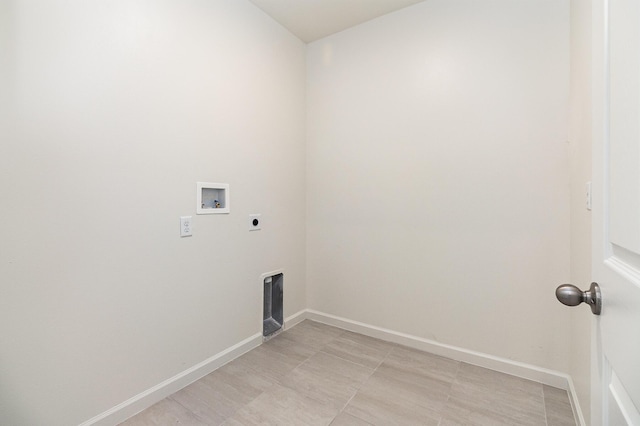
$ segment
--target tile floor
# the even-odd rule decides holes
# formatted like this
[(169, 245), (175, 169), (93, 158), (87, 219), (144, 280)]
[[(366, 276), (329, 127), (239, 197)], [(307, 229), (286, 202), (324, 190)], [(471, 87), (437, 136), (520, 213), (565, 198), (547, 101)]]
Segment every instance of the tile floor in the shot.
[(426, 425), (441, 426), (464, 425), (512, 425), (575, 426), (567, 392), (538, 383), (433, 355), (398, 345), (306, 320), (123, 423), (127, 426), (150, 425), (334, 425)]

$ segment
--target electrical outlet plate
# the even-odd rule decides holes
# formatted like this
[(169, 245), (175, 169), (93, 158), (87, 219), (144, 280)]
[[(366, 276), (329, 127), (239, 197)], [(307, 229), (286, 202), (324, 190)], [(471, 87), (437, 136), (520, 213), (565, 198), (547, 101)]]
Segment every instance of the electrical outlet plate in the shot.
[(249, 231), (255, 231), (260, 230), (262, 225), (262, 221), (261, 214), (250, 214), (249, 217), (248, 223), (249, 227)]
[(181, 216), (180, 219), (180, 236), (183, 237), (191, 236), (192, 234), (192, 216)]

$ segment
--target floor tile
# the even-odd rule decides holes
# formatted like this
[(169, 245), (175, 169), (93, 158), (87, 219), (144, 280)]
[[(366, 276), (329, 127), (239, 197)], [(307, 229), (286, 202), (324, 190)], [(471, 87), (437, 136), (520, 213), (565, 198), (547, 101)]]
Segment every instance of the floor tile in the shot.
[(345, 332), (327, 344), (322, 351), (365, 366), (375, 368), (386, 358), (389, 353), (395, 346), (394, 344), (377, 339), (347, 331)]
[(570, 406), (569, 396), (567, 391), (562, 389), (546, 385), (543, 385), (543, 392), (545, 400), (551, 400), (559, 402)]
[(282, 334), (286, 334), (286, 338), (292, 341), (303, 344), (316, 350), (320, 350), (327, 344), (342, 334), (343, 330), (316, 322), (308, 320), (306, 320), (289, 329), (288, 329)]
[(347, 426), (396, 425), (473, 426), (576, 426), (567, 391), (416, 350), (307, 320), (281, 333), (263, 344), (125, 422), (124, 426), (191, 425), (320, 425)]
[(346, 413), (342, 412), (332, 421), (331, 426), (372, 426), (372, 424), (353, 416)]
[(395, 346), (379, 368), (378, 371), (384, 374), (395, 376), (403, 375), (408, 376), (417, 376), (435, 378), (445, 382), (453, 382), (458, 371), (460, 363), (457, 361), (402, 346)]
[[(527, 425), (532, 424), (529, 422), (507, 417), (489, 409), (481, 408), (474, 404), (468, 404), (465, 400), (454, 399), (449, 400), (443, 413), (443, 418), (438, 426), (512, 426)], [(541, 426), (546, 426), (544, 418), (538, 418), (534, 424)]]
[(253, 370), (260, 375), (274, 381), (278, 381), (285, 375), (301, 364), (306, 359), (292, 350), (285, 351), (277, 349), (272, 345), (263, 344), (242, 356), (235, 361)]
[[(192, 412), (199, 418), (211, 425), (221, 424), (224, 420), (232, 415), (240, 408), (253, 400), (263, 392), (263, 388), (254, 385), (255, 380), (246, 380), (247, 376), (236, 376), (229, 373), (229, 369), (224, 367), (215, 371), (169, 397)], [(268, 388), (274, 384), (269, 383)]]
[(341, 410), (373, 372), (374, 368), (368, 368), (329, 354), (319, 352), (290, 373), (281, 381), (282, 385), (294, 390), (307, 397), (333, 406), (337, 411)]
[[(305, 344), (303, 339), (291, 332), (283, 332), (263, 344), (277, 351), (288, 354), (291, 357), (297, 357), (302, 360), (306, 359), (318, 352), (320, 344), (318, 341), (322, 341), (324, 346), (324, 341), (321, 339), (307, 339)], [(328, 342), (329, 337), (325, 338)]]
[(449, 399), (445, 411), (445, 417), (447, 421), (467, 422), (471, 419), (479, 424), (500, 424), (529, 425), (546, 425), (544, 401), (541, 384), (468, 364), (462, 363), (452, 387)]
[(199, 420), (194, 414), (178, 403), (169, 399), (164, 399), (146, 410), (122, 423), (121, 426), (164, 426), (173, 425), (196, 426), (204, 426), (208, 424)]
[(465, 363), (460, 363), (460, 367), (456, 376), (456, 381), (478, 386), (487, 390), (493, 390), (509, 392), (515, 392), (531, 394), (541, 398), (542, 394), (542, 385), (536, 382), (514, 376)]
[[(382, 403), (386, 403), (396, 407), (398, 411), (405, 410), (410, 408), (431, 419), (438, 419), (444, 408), (452, 384), (444, 382), (437, 379), (420, 376), (410, 376), (396, 377), (380, 373), (376, 371), (362, 386), (350, 404), (352, 407), (347, 409), (347, 413), (358, 414), (350, 409), (359, 406), (362, 400), (376, 400)], [(358, 416), (370, 422), (371, 418)]]
[(363, 420), (373, 425), (415, 425), (438, 426), (439, 416), (435, 415), (433, 411), (415, 403), (398, 397), (393, 397), (391, 390), (386, 394), (377, 389), (373, 390), (369, 388), (365, 390), (361, 389), (347, 405), (343, 411), (345, 413)]
[(306, 397), (291, 389), (279, 385), (275, 386), (238, 411), (223, 424), (226, 426), (245, 425), (305, 425), (314, 426), (329, 425), (339, 411), (328, 405)]
[(344, 412), (375, 425), (397, 424), (402, 425), (437, 425), (458, 367), (458, 362), (401, 347), (394, 347), (389, 355), (364, 384), (345, 408)]
[(205, 382), (209, 387), (227, 395), (227, 397), (239, 402), (244, 403), (258, 396), (258, 395), (272, 386), (274, 382), (263, 376), (259, 375), (236, 362), (232, 362), (207, 375), (200, 380)]
[(232, 361), (215, 371), (216, 374), (219, 375), (229, 382), (236, 381), (240, 383), (238, 387), (242, 386), (243, 391), (255, 396), (273, 386), (277, 381), (256, 369), (255, 365), (251, 364), (249, 358), (240, 357)]
[(575, 426), (576, 424), (567, 391), (549, 386), (543, 385), (544, 400), (548, 426)]
[(240, 408), (242, 405), (236, 405), (235, 409), (231, 408), (232, 402), (228, 400), (225, 396), (213, 391), (201, 381), (198, 381), (168, 397), (181, 405), (197, 416), (197, 418), (210, 425), (220, 425), (228, 417), (234, 413), (236, 409)]
[(552, 414), (548, 415), (547, 416), (547, 426), (576, 426), (576, 422), (573, 418), (569, 418), (565, 416), (559, 416)]

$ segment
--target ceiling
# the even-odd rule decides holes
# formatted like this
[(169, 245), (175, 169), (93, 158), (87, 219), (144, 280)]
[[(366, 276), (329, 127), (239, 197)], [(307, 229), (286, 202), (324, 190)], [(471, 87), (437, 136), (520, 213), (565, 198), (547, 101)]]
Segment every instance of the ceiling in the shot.
[(308, 43), (359, 24), (383, 15), (423, 1), (425, 0), (249, 0), (265, 12), (303, 41)]

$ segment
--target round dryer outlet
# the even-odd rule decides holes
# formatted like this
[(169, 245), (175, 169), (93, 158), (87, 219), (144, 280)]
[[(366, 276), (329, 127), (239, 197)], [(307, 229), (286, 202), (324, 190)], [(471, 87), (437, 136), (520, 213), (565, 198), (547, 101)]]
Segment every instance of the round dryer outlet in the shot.
[(262, 223), (261, 214), (250, 214), (249, 217), (249, 231), (256, 231), (261, 229)]

